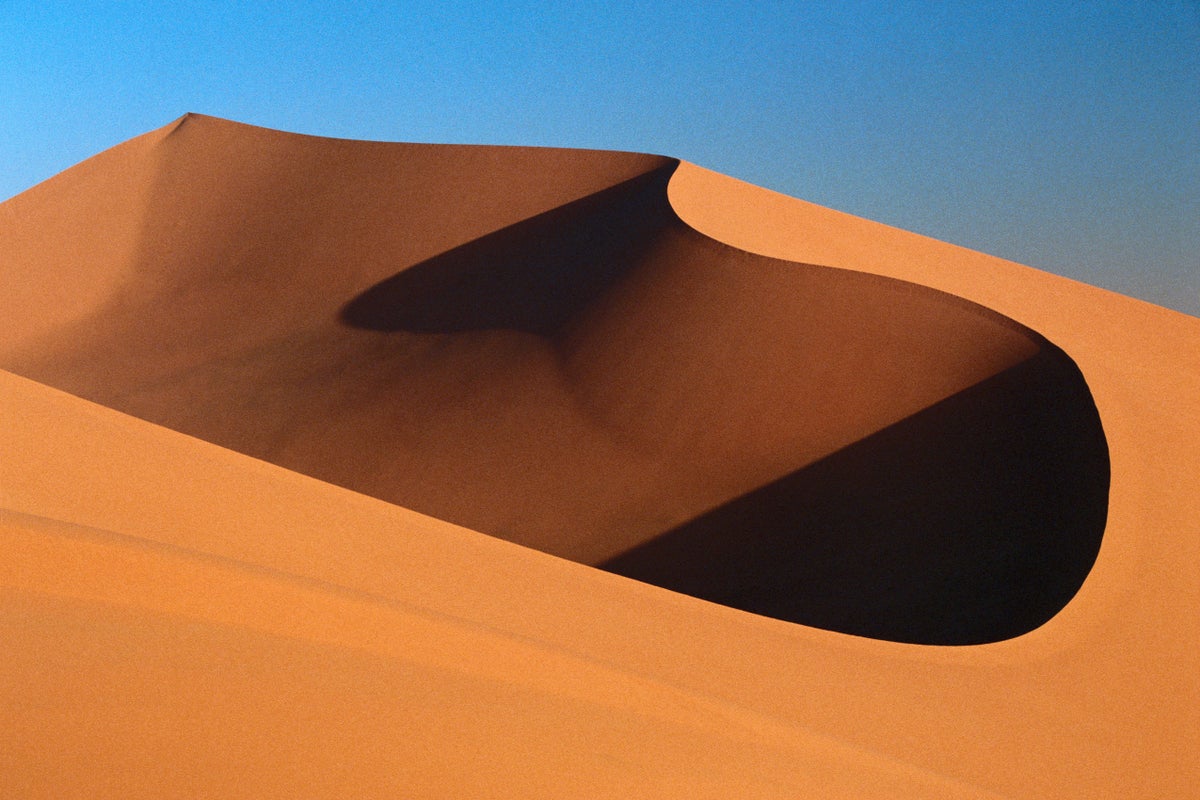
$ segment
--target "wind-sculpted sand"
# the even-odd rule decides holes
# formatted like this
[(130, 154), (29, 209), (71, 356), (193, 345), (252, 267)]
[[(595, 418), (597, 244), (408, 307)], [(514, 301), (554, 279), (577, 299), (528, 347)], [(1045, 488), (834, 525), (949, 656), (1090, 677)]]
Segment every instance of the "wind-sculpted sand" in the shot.
[(612, 152), (351, 142), (293, 135), (192, 115), (105, 152), (0, 205), (0, 410), (0, 496), (6, 545), (0, 625), (14, 655), (3, 664), (4, 725), (15, 745), (0, 756), (0, 780), (21, 796), (830, 796), (1188, 796), (1197, 779), (1200, 518), (1200, 320), (755, 188), (669, 158)]

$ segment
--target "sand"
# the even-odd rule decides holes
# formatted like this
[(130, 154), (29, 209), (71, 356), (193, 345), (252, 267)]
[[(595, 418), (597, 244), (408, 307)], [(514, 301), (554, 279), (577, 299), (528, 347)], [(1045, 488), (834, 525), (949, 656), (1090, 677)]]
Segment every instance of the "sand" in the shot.
[(191, 115), (99, 155), (0, 205), (0, 369), (0, 494), (6, 550), (0, 620), (14, 656), (3, 664), (3, 723), (16, 745), (0, 756), (0, 780), (19, 796), (781, 796), (1188, 796), (1196, 780), (1200, 523), (1200, 320), (760, 189), (666, 157), (596, 151), (365, 143), (304, 137)]

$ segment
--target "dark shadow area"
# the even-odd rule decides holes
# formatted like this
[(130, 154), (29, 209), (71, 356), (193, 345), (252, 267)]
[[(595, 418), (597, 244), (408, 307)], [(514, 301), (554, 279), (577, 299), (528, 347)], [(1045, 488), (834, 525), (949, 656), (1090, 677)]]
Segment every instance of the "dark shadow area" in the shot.
[(364, 292), (345, 306), (340, 317), (351, 326), (373, 330), (443, 333), (485, 329), (508, 329), (550, 336), (635, 266), (636, 255), (652, 241), (655, 233), (678, 220), (667, 201), (666, 187), (678, 163), (670, 164), (479, 238), (410, 267)]
[(1047, 621), (1073, 597), (1095, 562), (1106, 520), (1109, 479), (1108, 448), (1091, 395), (1076, 365), (1059, 349), (1046, 343), (1036, 356), (797, 472), (735, 500), (600, 565), (611, 572), (754, 613), (839, 632), (910, 643), (960, 645), (992, 642), (1023, 634)]

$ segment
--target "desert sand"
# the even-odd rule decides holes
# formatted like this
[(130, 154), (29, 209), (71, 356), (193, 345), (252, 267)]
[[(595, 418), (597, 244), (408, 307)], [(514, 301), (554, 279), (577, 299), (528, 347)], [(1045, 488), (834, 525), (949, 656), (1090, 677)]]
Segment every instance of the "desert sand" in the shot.
[(0, 205), (0, 518), (5, 540), (0, 618), (3, 641), (0, 781), (14, 797), (370, 796), (791, 797), (1190, 797), (1200, 779), (1200, 579), (1200, 320), (1062, 278), (763, 190), (668, 157), (597, 151), (354, 142), (296, 135), (191, 114), (77, 165)]

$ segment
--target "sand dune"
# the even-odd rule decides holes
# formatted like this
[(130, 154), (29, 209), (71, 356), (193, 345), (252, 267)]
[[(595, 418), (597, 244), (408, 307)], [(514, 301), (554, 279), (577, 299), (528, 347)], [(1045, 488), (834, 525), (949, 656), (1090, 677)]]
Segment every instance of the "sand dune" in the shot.
[(757, 189), (671, 159), (627, 153), (351, 142), (293, 135), (192, 115), (92, 158), (0, 206), (1, 320), (0, 505), (11, 553), (5, 575), (4, 632), (23, 652), (5, 666), (5, 724), (23, 744), (1, 760), (0, 778), (27, 796), (364, 793), (619, 796), (1186, 796), (1196, 779), (1198, 549), (1200, 320)]

